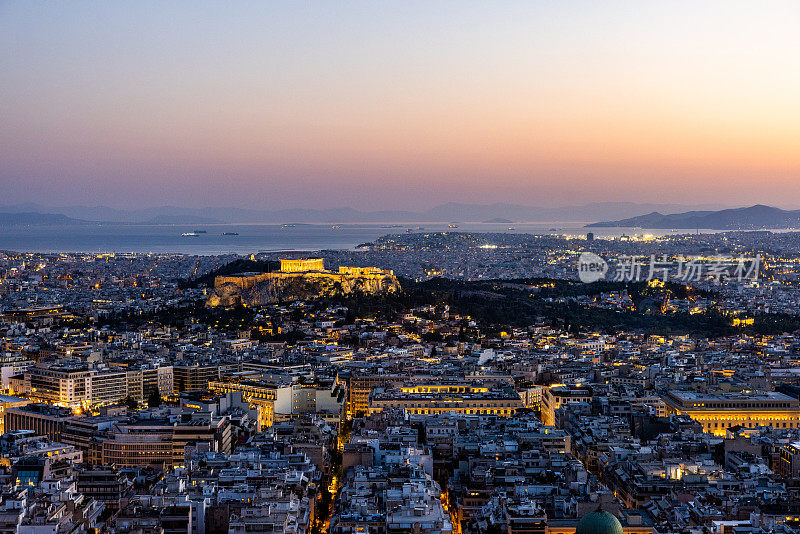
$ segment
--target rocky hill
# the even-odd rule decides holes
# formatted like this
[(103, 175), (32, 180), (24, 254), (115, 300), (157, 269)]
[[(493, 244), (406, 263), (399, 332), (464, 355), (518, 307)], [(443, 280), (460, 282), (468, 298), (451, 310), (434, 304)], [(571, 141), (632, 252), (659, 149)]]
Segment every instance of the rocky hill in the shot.
[(256, 306), (282, 302), (311, 299), (321, 297), (342, 296), (354, 293), (378, 294), (400, 291), (400, 283), (391, 271), (369, 268), (340, 267), (338, 272), (330, 271), (295, 272), (251, 273), (227, 276), (218, 276), (215, 281), (214, 288), (207, 300), (207, 305), (213, 307), (219, 306), (228, 307), (241, 303), (250, 306)]

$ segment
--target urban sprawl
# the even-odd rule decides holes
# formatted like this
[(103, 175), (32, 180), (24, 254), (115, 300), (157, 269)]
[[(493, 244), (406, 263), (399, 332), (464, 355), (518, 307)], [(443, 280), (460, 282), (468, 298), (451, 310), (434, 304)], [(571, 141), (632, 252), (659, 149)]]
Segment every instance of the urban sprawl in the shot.
[[(386, 236), (351, 250), (212, 256), (168, 254), (0, 253), (0, 534), (192, 534), (305, 533), (748, 534), (800, 534), (800, 233), (752, 232), (620, 237), (420, 232)], [(579, 281), (578, 260), (589, 252), (610, 265), (607, 276), (590, 284)], [(748, 277), (725, 276), (711, 267), (738, 258), (759, 258), (758, 272)], [(613, 270), (628, 258), (641, 258), (643, 277), (615, 277)], [(686, 265), (697, 266), (691, 278), (670, 276), (664, 265)], [(646, 276), (654, 257), (663, 276)]]

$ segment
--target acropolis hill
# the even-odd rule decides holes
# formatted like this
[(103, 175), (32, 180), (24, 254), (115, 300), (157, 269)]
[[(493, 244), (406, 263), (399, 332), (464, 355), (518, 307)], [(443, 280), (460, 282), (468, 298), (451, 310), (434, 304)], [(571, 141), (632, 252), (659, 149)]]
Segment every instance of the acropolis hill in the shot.
[(213, 291), (207, 299), (207, 306), (233, 306), (240, 303), (252, 306), (324, 296), (341, 295), (358, 292), (375, 294), (400, 290), (400, 285), (392, 270), (385, 270), (372, 267), (339, 267), (337, 272), (325, 269), (323, 259), (280, 259), (280, 271), (265, 273), (246, 273), (216, 277)]

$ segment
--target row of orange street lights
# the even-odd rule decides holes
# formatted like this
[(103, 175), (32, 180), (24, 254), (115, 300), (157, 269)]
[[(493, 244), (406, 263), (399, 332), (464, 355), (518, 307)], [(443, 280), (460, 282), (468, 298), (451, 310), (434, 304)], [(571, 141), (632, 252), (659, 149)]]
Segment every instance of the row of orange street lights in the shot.
[(453, 534), (461, 534), (460, 524), (458, 521), (455, 511), (451, 510), (449, 506), (448, 492), (443, 491), (440, 495), (440, 499), (444, 510), (449, 515)]

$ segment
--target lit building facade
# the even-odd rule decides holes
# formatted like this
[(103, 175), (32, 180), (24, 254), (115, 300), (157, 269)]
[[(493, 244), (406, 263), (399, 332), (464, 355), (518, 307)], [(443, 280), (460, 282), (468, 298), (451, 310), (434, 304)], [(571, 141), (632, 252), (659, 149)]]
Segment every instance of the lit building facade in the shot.
[(313, 258), (311, 259), (280, 259), (280, 270), (283, 272), (297, 272), (320, 271), (324, 270), (324, 263), (322, 258)]
[(511, 416), (524, 405), (519, 395), (509, 385), (489, 387), (478, 383), (448, 383), (444, 384), (422, 383), (387, 389), (375, 388), (369, 396), (369, 414), (378, 413), (388, 408), (402, 408), (412, 414), (439, 414), (454, 413), (468, 415), (482, 415)]
[(102, 464), (125, 466), (144, 466), (151, 465), (165, 467), (183, 466), (186, 446), (201, 443), (208, 444), (209, 450), (227, 454), (231, 454), (232, 437), (230, 424), (227, 417), (209, 417), (176, 424), (166, 420), (143, 420), (131, 423), (118, 423), (113, 426), (107, 436), (100, 440)]
[(555, 412), (561, 405), (574, 403), (591, 402), (592, 398), (592, 391), (589, 387), (557, 385), (546, 388), (542, 393), (541, 406), (542, 422), (546, 425), (551, 426), (555, 424)]
[(237, 371), (236, 366), (228, 365), (211, 364), (207, 365), (193, 364), (180, 364), (173, 366), (173, 389), (175, 394), (192, 391), (202, 391), (209, 388), (209, 382), (218, 380), (228, 371)]
[(209, 382), (208, 387), (211, 392), (223, 394), (237, 391), (242, 393), (242, 398), (249, 403), (252, 408), (260, 407), (260, 423), (263, 428), (272, 426), (274, 422), (275, 402), (281, 389), (291, 389), (291, 386), (280, 386), (276, 384), (257, 380), (214, 380)]
[(65, 363), (63, 364), (39, 365), (29, 368), (22, 373), (11, 378), (10, 384), (12, 390), (16, 393), (40, 402), (70, 408), (78, 408), (91, 403), (92, 377), (97, 371), (89, 368), (86, 364), (76, 363)]
[(55, 364), (42, 364), (31, 367), (10, 379), (11, 388), (15, 393), (38, 402), (75, 409), (118, 403), (129, 397), (138, 403), (143, 402), (150, 391), (157, 391), (162, 396), (171, 393), (172, 383), (172, 367), (168, 366), (148, 369), (94, 368), (82, 363), (67, 362)]
[(766, 426), (776, 429), (793, 428), (800, 428), (800, 400), (777, 392), (726, 393), (700, 393), (692, 391), (670, 391), (662, 396), (666, 406), (667, 415), (676, 414), (686, 414), (703, 426), (704, 431), (721, 436), (726, 435), (727, 429), (736, 426), (747, 428)]
[(60, 441), (65, 422), (72, 419), (73, 414), (71, 409), (45, 404), (28, 404), (28, 405), (10, 408), (6, 408), (4, 416), (4, 426), (6, 432), (21, 430), (33, 430), (38, 435), (45, 436), (54, 441)]
[(0, 395), (0, 436), (6, 432), (5, 427), (5, 414), (7, 409), (22, 407), (33, 402), (29, 399), (10, 396)]
[(794, 442), (782, 446), (779, 450), (779, 459), (775, 468), (776, 473), (785, 478), (797, 478), (800, 474), (800, 442)]

